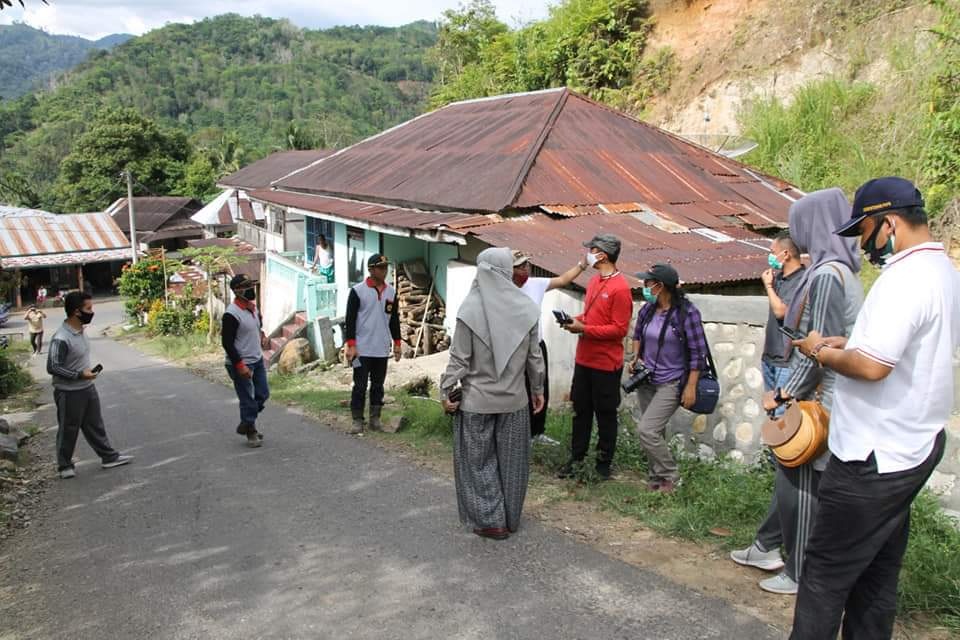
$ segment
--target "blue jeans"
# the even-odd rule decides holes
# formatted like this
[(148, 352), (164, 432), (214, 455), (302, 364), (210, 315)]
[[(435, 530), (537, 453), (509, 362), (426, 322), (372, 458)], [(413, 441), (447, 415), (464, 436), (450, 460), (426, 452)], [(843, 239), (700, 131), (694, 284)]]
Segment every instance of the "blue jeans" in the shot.
[[(764, 386), (764, 391), (772, 391), (785, 385), (789, 380), (791, 375), (791, 371), (790, 367), (784, 367), (771, 364), (766, 361), (762, 361), (762, 370)], [(778, 416), (784, 412), (784, 407), (782, 406), (775, 409), (775, 415)]]
[(250, 379), (240, 376), (232, 365), (226, 365), (227, 371), (234, 384), (239, 403), (241, 423), (255, 427), (257, 417), (263, 410), (266, 402), (269, 397), (269, 392), (266, 367), (262, 358), (254, 364), (247, 365), (253, 375)]

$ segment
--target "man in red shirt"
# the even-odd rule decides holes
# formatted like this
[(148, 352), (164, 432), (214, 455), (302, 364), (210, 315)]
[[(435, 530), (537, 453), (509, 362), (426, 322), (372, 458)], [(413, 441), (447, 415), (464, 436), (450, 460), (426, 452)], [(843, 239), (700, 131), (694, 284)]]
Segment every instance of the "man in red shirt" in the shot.
[(621, 399), (620, 386), (624, 355), (624, 339), (627, 334), (633, 311), (633, 301), (630, 285), (615, 266), (621, 250), (621, 241), (615, 236), (602, 233), (583, 245), (589, 249), (586, 262), (599, 272), (588, 283), (584, 305), (584, 312), (570, 323), (561, 326), (566, 330), (579, 335), (571, 393), (574, 413), (572, 434), (571, 459), (563, 466), (558, 475), (562, 478), (572, 477), (576, 465), (581, 464), (588, 450), (594, 415), (596, 417), (598, 432), (596, 471), (604, 479), (610, 478), (618, 431), (618, 410)]

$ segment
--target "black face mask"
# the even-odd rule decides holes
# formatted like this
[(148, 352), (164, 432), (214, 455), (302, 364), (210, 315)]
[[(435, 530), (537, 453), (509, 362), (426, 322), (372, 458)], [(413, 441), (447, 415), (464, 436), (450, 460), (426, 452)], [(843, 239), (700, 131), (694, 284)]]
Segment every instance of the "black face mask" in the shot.
[(248, 301), (256, 301), (256, 290), (253, 288), (249, 288), (241, 291), (241, 297)]
[(94, 312), (87, 312), (81, 311), (79, 317), (81, 324), (86, 325), (90, 324), (94, 316)]
[(882, 267), (885, 265), (885, 256), (884, 252), (876, 247), (876, 240), (883, 225), (885, 219), (877, 221), (873, 231), (866, 240), (866, 251), (869, 262), (875, 266)]

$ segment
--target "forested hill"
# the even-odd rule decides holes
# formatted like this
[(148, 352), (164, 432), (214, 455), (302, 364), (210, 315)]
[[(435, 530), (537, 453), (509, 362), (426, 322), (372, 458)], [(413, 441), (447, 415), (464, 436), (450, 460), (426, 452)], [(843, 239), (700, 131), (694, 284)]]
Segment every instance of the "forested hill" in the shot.
[(37, 88), (53, 76), (74, 67), (85, 59), (92, 49), (110, 49), (133, 37), (127, 34), (114, 34), (95, 41), (73, 36), (53, 35), (20, 23), (11, 25), (0, 25), (0, 59), (3, 63), (0, 67), (0, 99), (14, 98)]
[[(323, 30), (301, 29), (284, 20), (226, 15), (190, 24), (172, 24), (129, 41), (111, 51), (96, 52), (64, 77), (54, 91), (29, 95), (0, 106), (0, 197), (55, 209), (96, 208), (114, 192), (103, 185), (80, 197), (70, 191), (75, 187), (63, 177), (61, 163), (75, 148), (77, 143), (104, 118), (105, 108), (116, 108), (109, 119), (113, 128), (125, 123), (143, 129), (142, 117), (161, 128), (160, 134), (187, 138), (180, 160), (200, 153), (193, 176), (183, 175), (187, 166), (162, 169), (163, 180), (143, 181), (146, 189), (183, 192), (203, 197), (210, 179), (196, 175), (197, 171), (219, 174), (279, 148), (341, 147), (420, 113), (434, 73), (425, 55), (437, 39), (434, 24), (422, 22), (396, 28), (368, 27), (339, 27)], [(184, 141), (173, 140), (174, 148), (184, 147)]]

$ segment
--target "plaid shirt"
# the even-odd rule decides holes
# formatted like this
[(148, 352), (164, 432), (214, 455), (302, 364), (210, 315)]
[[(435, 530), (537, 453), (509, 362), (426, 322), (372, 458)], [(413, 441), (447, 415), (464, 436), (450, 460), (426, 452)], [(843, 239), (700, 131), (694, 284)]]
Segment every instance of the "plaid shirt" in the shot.
[[(687, 299), (684, 303), (684, 320), (683, 333), (685, 337), (687, 358), (687, 372), (694, 370), (704, 371), (708, 370), (707, 355), (708, 349), (706, 337), (704, 332), (701, 314), (692, 302)], [(649, 323), (656, 309), (656, 304), (647, 303), (639, 310), (633, 336), (634, 340), (643, 341), (642, 331), (645, 325)], [(678, 315), (674, 311), (670, 315), (669, 322), (677, 329)], [(687, 375), (681, 380), (681, 387), (686, 383)]]

